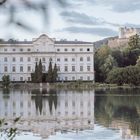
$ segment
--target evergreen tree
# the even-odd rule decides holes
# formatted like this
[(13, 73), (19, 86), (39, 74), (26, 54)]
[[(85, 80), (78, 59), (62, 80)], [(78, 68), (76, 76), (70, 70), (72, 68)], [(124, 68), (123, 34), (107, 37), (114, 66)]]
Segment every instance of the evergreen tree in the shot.
[(52, 66), (52, 62), (50, 60), (49, 65), (47, 77), (47, 82), (52, 83), (53, 81), (53, 73)]
[(57, 80), (57, 75), (58, 77), (57, 70), (57, 65), (55, 63), (53, 71), (53, 82), (56, 82)]
[(42, 78), (43, 74), (42, 72), (43, 68), (42, 70), (42, 64), (41, 59), (40, 59), (37, 71), (38, 82), (40, 82), (38, 83), (42, 82)]
[(32, 82), (38, 83), (42, 82), (43, 73), (42, 72), (42, 63), (40, 58), (39, 64), (38, 66), (37, 61), (35, 67), (35, 72), (30, 74), (32, 75), (31, 76)]
[(37, 82), (38, 76), (38, 67), (37, 62), (36, 62), (34, 75), (33, 78), (34, 76), (34, 82)]

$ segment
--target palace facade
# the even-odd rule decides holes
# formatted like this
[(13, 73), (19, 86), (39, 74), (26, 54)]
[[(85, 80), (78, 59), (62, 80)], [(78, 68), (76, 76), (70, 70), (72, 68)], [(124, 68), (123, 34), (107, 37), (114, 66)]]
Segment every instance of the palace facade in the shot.
[(9, 75), (12, 82), (13, 81), (31, 81), (31, 73), (34, 72), (36, 62), (39, 62), (40, 58), (42, 60), (43, 68), (43, 72), (47, 73), (48, 69), (49, 63), (51, 60), (53, 67), (55, 63), (57, 65), (58, 73), (58, 81), (71, 81), (80, 80), (78, 79), (85, 81), (94, 81), (94, 48), (93, 43), (89, 42), (77, 41), (68, 41), (64, 40), (58, 41), (52, 38), (50, 38), (46, 35), (44, 34), (36, 38), (31, 41), (15, 41), (11, 40), (7, 41), (1, 41), (0, 44), (0, 80), (2, 80), (2, 76), (5, 75)]

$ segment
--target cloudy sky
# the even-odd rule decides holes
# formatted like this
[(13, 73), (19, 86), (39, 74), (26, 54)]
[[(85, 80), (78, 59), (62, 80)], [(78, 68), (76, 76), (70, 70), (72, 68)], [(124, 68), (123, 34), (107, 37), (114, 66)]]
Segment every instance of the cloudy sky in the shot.
[[(9, 11), (5, 11), (8, 9), (7, 3), (6, 8), (0, 7), (0, 25), (1, 29), (0, 34), (0, 38), (6, 38), (4, 39), (13, 38), (23, 40), (25, 37), (29, 40), (40, 35), (40, 34), (45, 33), (49, 35), (50, 37), (58, 39), (65, 39), (72, 40), (76, 39), (86, 41), (96, 41), (107, 37), (114, 36), (118, 36), (118, 28), (122, 26), (135, 27), (140, 27), (140, 0), (49, 0), (45, 3), (47, 8), (47, 13), (42, 15), (42, 13), (38, 10), (30, 10), (26, 8), (21, 6), (21, 3), (17, 5), (17, 0), (12, 0), (12, 2), (15, 1), (16, 5), (15, 16), (14, 18), (17, 24), (9, 23)], [(20, 23), (23, 23), (30, 28), (23, 28)], [(43, 0), (35, 0), (32, 2), (43, 2)]]

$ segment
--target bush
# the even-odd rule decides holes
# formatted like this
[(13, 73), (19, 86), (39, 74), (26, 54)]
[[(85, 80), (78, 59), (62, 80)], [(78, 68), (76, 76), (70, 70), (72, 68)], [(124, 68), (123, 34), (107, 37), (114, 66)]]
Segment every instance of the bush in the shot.
[(10, 79), (9, 75), (4, 75), (2, 78), (2, 84), (6, 89), (8, 87), (10, 83)]

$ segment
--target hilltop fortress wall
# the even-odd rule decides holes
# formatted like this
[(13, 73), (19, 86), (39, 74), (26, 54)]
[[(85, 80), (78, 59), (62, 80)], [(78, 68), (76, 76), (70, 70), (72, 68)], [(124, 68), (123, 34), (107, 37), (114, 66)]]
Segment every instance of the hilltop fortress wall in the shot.
[(120, 28), (119, 29), (119, 34), (118, 38), (114, 39), (108, 40), (108, 46), (111, 48), (121, 47), (129, 45), (128, 44), (129, 38), (132, 36), (137, 34), (140, 35), (140, 28), (132, 28), (122, 27)]

